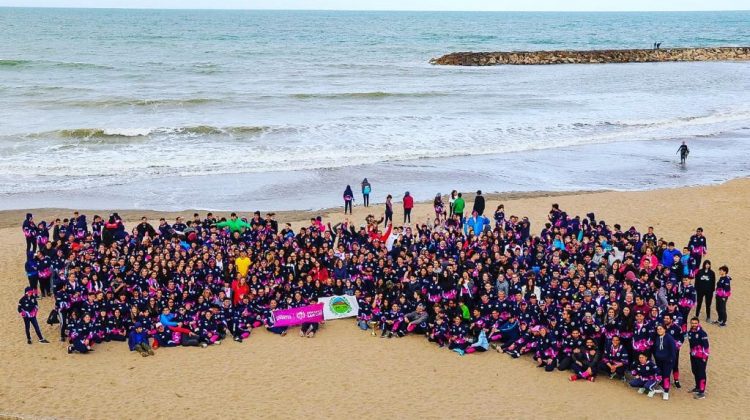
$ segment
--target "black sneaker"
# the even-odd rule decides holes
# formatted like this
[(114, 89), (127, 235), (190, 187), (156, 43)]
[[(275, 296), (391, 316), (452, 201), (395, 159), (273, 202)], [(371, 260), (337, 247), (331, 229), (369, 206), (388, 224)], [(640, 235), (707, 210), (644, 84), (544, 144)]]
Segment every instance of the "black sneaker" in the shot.
[(695, 387), (688, 392), (692, 393), (698, 393), (699, 391), (697, 387)]
[(38, 341), (41, 343), (49, 343), (49, 341), (43, 338)]
[(32, 340), (31, 339), (27, 339), (27, 344), (31, 345), (32, 344)]
[(701, 392), (699, 392), (694, 395), (694, 399), (705, 399), (705, 393)]
[(68, 346), (67, 348), (67, 352), (68, 354), (72, 354), (73, 350), (72, 346)]
[(681, 385), (679, 381), (674, 381), (674, 386), (679, 389), (681, 388)]
[(727, 324), (724, 322), (723, 322), (719, 324), (719, 327), (726, 327)]

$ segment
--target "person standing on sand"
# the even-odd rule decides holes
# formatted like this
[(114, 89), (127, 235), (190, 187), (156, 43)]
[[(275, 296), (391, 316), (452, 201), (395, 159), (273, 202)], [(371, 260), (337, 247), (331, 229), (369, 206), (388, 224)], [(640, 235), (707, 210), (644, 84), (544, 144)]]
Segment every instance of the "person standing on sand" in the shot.
[(710, 260), (704, 260), (702, 269), (697, 272), (695, 276), (696, 300), (696, 309), (695, 316), (699, 318), (703, 302), (705, 301), (706, 311), (706, 322), (711, 322), (711, 305), (716, 286), (716, 277), (715, 273), (711, 268), (711, 264)]
[(479, 216), (483, 216), (483, 214), (485, 210), (485, 200), (483, 196), (482, 195), (482, 191), (478, 190), (476, 194), (475, 200), (473, 206), (473, 211), (477, 212)]
[(662, 379), (663, 399), (668, 401), (669, 397), (670, 383), (677, 350), (676, 343), (673, 337), (667, 333), (666, 328), (662, 325), (656, 326), (656, 336), (652, 347), (652, 351), (660, 375)]
[(36, 239), (37, 235), (37, 227), (34, 222), (32, 213), (27, 213), (24, 221), (22, 225), (22, 229), (26, 240), (26, 253), (28, 254), (36, 252), (37, 247), (37, 243)]
[(693, 317), (690, 322), (690, 329), (688, 332), (688, 337), (690, 348), (690, 354), (691, 368), (695, 381), (695, 386), (691, 391), (694, 395), (694, 399), (705, 399), (705, 394), (706, 382), (707, 378), (706, 373), (707, 362), (709, 357), (709, 342), (707, 334), (702, 328), (697, 317)]
[(352, 204), (354, 197), (353, 192), (350, 185), (347, 185), (343, 194), (343, 197), (345, 206), (344, 213), (347, 214), (347, 210), (348, 208), (349, 214), (352, 214)]
[(404, 223), (411, 223), (411, 212), (414, 206), (414, 202), (413, 198), (407, 190), (403, 198), (404, 218)]
[(688, 147), (685, 142), (686, 141), (683, 141), (677, 152), (678, 153), (680, 154), (681, 164), (684, 165), (688, 156), (690, 152), (689, 148)]
[(30, 327), (33, 326), (40, 343), (49, 343), (43, 336), (36, 318), (36, 315), (38, 311), (38, 303), (36, 297), (36, 290), (31, 287), (26, 287), (23, 295), (20, 299), (18, 305), (18, 312), (24, 321), (26, 338), (27, 338), (27, 344), (32, 344), (30, 332)]
[(39, 260), (36, 253), (28, 255), (27, 260), (25, 267), (26, 274), (28, 279), (29, 287), (34, 290), (38, 290), (39, 278)]
[(464, 215), (463, 215), (465, 207), (465, 202), (462, 196), (462, 193), (458, 193), (453, 205), (452, 214), (459, 216), (460, 222), (463, 226), (464, 219)]
[(393, 212), (392, 201), (392, 197), (389, 193), (386, 198), (385, 207), (385, 225), (387, 225), (392, 222)]
[(454, 213), (453, 211), (454, 203), (457, 197), (457, 191), (453, 189), (449, 197), (449, 213), (451, 217), (452, 217)]
[(727, 320), (727, 310), (726, 308), (728, 299), (731, 295), (731, 278), (729, 275), (729, 269), (725, 264), (718, 269), (720, 275), (715, 293), (716, 295), (716, 305), (718, 316), (718, 320), (713, 322), (721, 327), (725, 327)]
[(371, 191), (371, 185), (366, 177), (364, 179), (361, 184), (363, 197), (363, 203), (365, 207), (369, 207), (369, 198)]
[(696, 266), (700, 265), (703, 257), (707, 254), (707, 240), (703, 232), (703, 227), (698, 227), (695, 234), (691, 236), (688, 245), (690, 252), (691, 256), (695, 258), (696, 262)]
[(445, 216), (444, 205), (442, 198), (440, 193), (437, 193), (434, 199), (433, 204), (434, 209), (435, 213), (435, 223), (437, 224), (441, 222), (441, 218)]

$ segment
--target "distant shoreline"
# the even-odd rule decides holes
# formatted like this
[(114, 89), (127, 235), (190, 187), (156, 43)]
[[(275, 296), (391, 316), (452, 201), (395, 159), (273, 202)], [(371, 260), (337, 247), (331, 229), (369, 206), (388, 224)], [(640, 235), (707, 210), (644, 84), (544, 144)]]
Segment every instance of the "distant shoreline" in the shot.
[[(124, 221), (133, 223), (139, 221), (144, 215), (152, 221), (162, 217), (173, 221), (178, 216), (190, 221), (194, 213), (199, 213), (203, 218), (209, 211), (218, 217), (229, 217), (230, 213), (235, 212), (241, 217), (251, 217), (255, 210), (251, 209), (217, 210), (193, 209), (187, 209), (179, 211), (162, 211), (150, 209), (122, 209), (50, 208), (32, 208), (34, 209), (0, 210), (0, 229), (12, 227), (20, 224), (27, 212), (33, 213), (36, 219), (48, 221), (58, 217), (62, 219), (70, 215), (75, 211), (79, 211), (90, 216), (97, 215), (104, 217), (114, 212), (118, 213)], [(482, 195), (489, 201), (506, 201), (523, 199), (580, 195), (608, 192), (613, 191), (601, 189), (603, 190), (557, 192), (551, 191), (516, 192), (498, 193), (486, 193)], [(262, 211), (263, 216), (267, 213), (276, 213), (276, 219), (282, 222), (306, 222), (312, 217), (341, 213), (343, 209), (343, 205), (321, 209), (273, 211)], [(372, 203), (367, 209), (359, 204), (355, 204), (355, 210), (371, 213), (376, 216), (384, 211), (383, 203)], [(467, 201), (473, 201), (475, 193), (462, 192), (463, 196)], [(432, 206), (431, 199), (417, 202), (421, 206)], [(396, 209), (401, 200), (395, 199), (394, 204)], [(444, 196), (444, 201), (447, 206), (448, 196)]]
[[(193, 214), (198, 213), (203, 219), (209, 211), (219, 218), (224, 217), (228, 218), (233, 211), (241, 217), (250, 218), (255, 209), (210, 210), (202, 209), (188, 209), (177, 211), (164, 211), (149, 209), (111, 209), (65, 208), (51, 207), (7, 210), (0, 210), (0, 229), (18, 227), (27, 213), (32, 213), (37, 221), (50, 221), (55, 219), (69, 217), (76, 210), (90, 217), (97, 215), (104, 217), (114, 212), (118, 213), (126, 223), (135, 223), (145, 216), (153, 223), (162, 217), (173, 222), (177, 216), (187, 220), (192, 220)], [(577, 191), (545, 191), (490, 193), (482, 193), (488, 204), (485, 216), (492, 217), (496, 204), (525, 200), (549, 199), (547, 205), (555, 201), (554, 198), (567, 198), (593, 195), (598, 196), (629, 194), (656, 194), (669, 191), (688, 191), (718, 188), (728, 185), (746, 186), (750, 181), (750, 177), (741, 177), (713, 185), (698, 185), (692, 186), (659, 188), (641, 191), (619, 191), (606, 189)], [(343, 204), (340, 206), (316, 209), (272, 211), (261, 210), (261, 214), (274, 213), (275, 219), (282, 223), (292, 223), (295, 227), (304, 226), (313, 217), (321, 216), (326, 220), (337, 220), (343, 218)], [(354, 207), (354, 215), (351, 220), (363, 220), (368, 213), (380, 218), (384, 210), (384, 203), (373, 203), (367, 208), (357, 203)], [(417, 208), (434, 218), (432, 211), (432, 200), (420, 200), (415, 203)], [(394, 202), (395, 219), (401, 218), (401, 202), (399, 197), (395, 197)], [(472, 191), (461, 191), (466, 203), (472, 203), (476, 194)], [(448, 204), (448, 195), (442, 198), (446, 208)], [(422, 223), (423, 219), (414, 221)]]
[(310, 12), (379, 13), (499, 13), (518, 14), (533, 13), (556, 14), (594, 13), (609, 14), (650, 13), (702, 13), (725, 12), (749, 12), (750, 9), (709, 9), (687, 10), (421, 10), (403, 9), (399, 10), (383, 9), (306, 9), (302, 8), (296, 9), (254, 8), (179, 8), (145, 7), (132, 8), (122, 7), (93, 7), (71, 6), (63, 7), (41, 6), (0, 6), (0, 9), (39, 9), (62, 10), (70, 9), (75, 10), (119, 10), (142, 11), (209, 11), (260, 12)]

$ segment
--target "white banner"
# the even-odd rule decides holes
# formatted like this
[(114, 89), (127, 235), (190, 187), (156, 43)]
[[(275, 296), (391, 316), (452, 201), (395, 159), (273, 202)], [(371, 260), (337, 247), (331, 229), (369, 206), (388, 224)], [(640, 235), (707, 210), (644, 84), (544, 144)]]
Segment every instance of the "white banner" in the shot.
[(323, 309), (324, 319), (327, 320), (337, 319), (357, 316), (359, 311), (358, 302), (354, 296), (345, 295), (341, 296), (322, 297), (318, 299), (319, 303), (323, 303)]

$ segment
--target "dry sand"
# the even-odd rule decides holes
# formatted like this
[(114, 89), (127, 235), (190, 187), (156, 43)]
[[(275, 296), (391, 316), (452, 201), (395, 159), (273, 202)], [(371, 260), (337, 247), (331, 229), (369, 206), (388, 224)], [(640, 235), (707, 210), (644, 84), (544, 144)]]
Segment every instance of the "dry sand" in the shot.
[[(378, 418), (541, 418), (545, 417), (592, 418), (747, 418), (750, 414), (746, 396), (750, 382), (748, 311), (750, 289), (744, 282), (750, 272), (747, 250), (750, 214), (750, 178), (715, 186), (641, 192), (607, 192), (503, 199), (507, 215), (529, 216), (537, 233), (553, 201), (573, 215), (594, 211), (599, 219), (641, 229), (653, 224), (657, 234), (684, 245), (697, 226), (705, 228), (713, 265), (729, 264), (734, 281), (727, 328), (705, 326), (711, 340), (712, 355), (708, 365), (708, 398), (699, 402), (686, 391), (694, 386), (686, 350), (681, 353), (682, 389), (673, 391), (669, 402), (637, 394), (622, 383), (601, 378), (594, 384), (586, 382), (568, 383), (566, 374), (540, 372), (529, 359), (514, 360), (494, 352), (461, 357), (417, 337), (387, 340), (376, 339), (356, 328), (352, 320), (329, 321), (314, 339), (301, 339), (293, 333), (283, 338), (258, 330), (242, 344), (231, 342), (209, 348), (181, 348), (158, 350), (156, 357), (142, 358), (120, 343), (105, 343), (90, 355), (67, 355), (57, 329), (43, 325), (43, 331), (54, 343), (26, 345), (23, 335), (23, 324), (15, 309), (26, 280), (23, 267), (22, 211), (0, 212), (0, 352), (5, 363), (0, 364), (0, 417), (118, 418), (323, 418), (335, 416)], [(36, 210), (36, 219), (70, 216), (71, 210)], [(312, 213), (294, 212), (278, 216), (281, 221), (305, 221)], [(416, 222), (432, 214), (431, 204), (419, 204), (414, 212)], [(356, 208), (353, 220), (361, 221), (364, 215), (383, 206), (368, 209)], [(52, 307), (50, 299), (42, 301), (40, 323)], [(334, 221), (344, 218), (339, 209), (325, 217)], [(145, 212), (121, 212), (131, 220)], [(498, 203), (494, 198), (488, 201), (489, 214)], [(148, 212), (152, 219), (160, 213)]]

